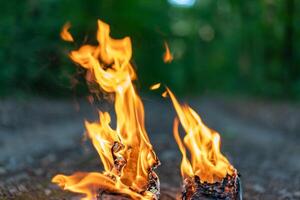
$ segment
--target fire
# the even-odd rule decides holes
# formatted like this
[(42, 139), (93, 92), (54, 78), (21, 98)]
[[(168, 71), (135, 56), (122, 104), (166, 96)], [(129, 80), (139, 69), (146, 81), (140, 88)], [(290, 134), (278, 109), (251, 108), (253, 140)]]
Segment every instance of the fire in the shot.
[(67, 22), (63, 27), (60, 34), (61, 37), (64, 41), (73, 42), (74, 40), (72, 36), (69, 31), (69, 30), (71, 27), (71, 26), (70, 22)]
[[(167, 88), (167, 91), (171, 99), (177, 113), (178, 117), (174, 121), (173, 133), (176, 141), (182, 154), (181, 171), (182, 177), (185, 179), (191, 177), (198, 176), (202, 182), (214, 183), (214, 182), (222, 180), (227, 174), (231, 175), (235, 172), (235, 168), (231, 165), (227, 159), (220, 151), (220, 135), (215, 131), (207, 127), (202, 121), (198, 114), (191, 108), (187, 105), (180, 105), (177, 100), (173, 93)], [(183, 129), (185, 130), (186, 134), (182, 142), (181, 138), (180, 138), (178, 129), (179, 121), (182, 125)], [(190, 153), (191, 160), (189, 160), (186, 150), (185, 146), (187, 147)]]
[(150, 183), (154, 178), (159, 185), (158, 177), (152, 170), (160, 163), (153, 149), (144, 126), (144, 109), (143, 104), (134, 87), (133, 82), (136, 78), (136, 74), (130, 62), (132, 54), (131, 40), (128, 36), (122, 39), (114, 39), (110, 37), (110, 28), (108, 24), (98, 20), (98, 29), (97, 36), (98, 46), (85, 45), (70, 53), (70, 58), (84, 68), (94, 77), (94, 81), (106, 92), (114, 94), (115, 101), (114, 103), (117, 120), (117, 124), (115, 129), (111, 128), (110, 124), (111, 120), (110, 115), (106, 112), (99, 112), (100, 118), (99, 122), (85, 122), (88, 135), (97, 151), (104, 166), (104, 171), (101, 173), (96, 172), (86, 173), (76, 173), (70, 176), (60, 175), (55, 176), (52, 181), (64, 189), (74, 192), (84, 194), (86, 200), (95, 199), (99, 189), (107, 191), (125, 194), (134, 199), (156, 199), (159, 191), (155, 191)]
[(169, 63), (172, 62), (173, 58), (173, 55), (171, 53), (168, 45), (167, 42), (164, 42), (165, 50), (165, 52), (163, 56), (163, 60), (165, 63)]

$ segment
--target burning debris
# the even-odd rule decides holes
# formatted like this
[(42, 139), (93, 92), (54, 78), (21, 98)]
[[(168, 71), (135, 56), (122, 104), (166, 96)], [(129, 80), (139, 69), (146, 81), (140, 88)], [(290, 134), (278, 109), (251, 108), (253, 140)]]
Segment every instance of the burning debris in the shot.
[[(187, 105), (180, 105), (172, 92), (167, 87), (167, 91), (171, 99), (173, 104), (178, 115), (174, 122), (174, 136), (182, 154), (181, 172), (183, 179), (183, 185), (182, 200), (210, 200), (214, 199), (217, 200), (221, 199), (232, 200), (242, 200), (241, 185), (240, 180), (236, 169), (232, 166), (224, 155), (220, 151), (220, 137), (218, 133), (206, 127), (196, 112)], [(178, 131), (179, 121), (181, 122), (182, 126), (186, 133), (183, 144)], [(190, 153), (191, 159), (191, 163), (188, 157), (185, 147), (187, 147)]]
[[(92, 74), (92, 81), (99, 85), (101, 89), (114, 95), (114, 102), (117, 121), (116, 129), (111, 128), (110, 124), (111, 120), (110, 115), (106, 112), (99, 112), (100, 118), (99, 122), (92, 123), (88, 122), (85, 123), (88, 136), (91, 140), (99, 155), (104, 167), (104, 173), (93, 172), (87, 173), (81, 171), (70, 176), (60, 175), (55, 176), (52, 181), (67, 190), (85, 195), (85, 200), (97, 199), (101, 194), (114, 193), (134, 199), (146, 199), (150, 200), (159, 198), (159, 179), (153, 170), (157, 167), (160, 163), (154, 152), (145, 129), (144, 122), (144, 111), (143, 104), (134, 87), (133, 82), (136, 78), (135, 72), (130, 62), (132, 54), (131, 42), (129, 36), (119, 40), (113, 39), (109, 36), (110, 30), (109, 25), (99, 20), (97, 36), (98, 46), (84, 45), (77, 50), (70, 53), (70, 58), (76, 63), (87, 70), (87, 74)], [(63, 29), (68, 29), (70, 25)]]

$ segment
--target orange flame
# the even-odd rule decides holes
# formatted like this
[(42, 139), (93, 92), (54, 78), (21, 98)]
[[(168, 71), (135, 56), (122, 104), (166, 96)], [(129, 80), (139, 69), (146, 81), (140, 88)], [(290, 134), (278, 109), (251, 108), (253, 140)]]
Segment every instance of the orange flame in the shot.
[[(173, 130), (174, 136), (177, 143), (182, 154), (181, 171), (182, 176), (184, 179), (189, 177), (198, 176), (201, 181), (205, 181), (211, 183), (222, 180), (227, 174), (232, 175), (235, 171), (234, 167), (230, 164), (226, 157), (220, 152), (220, 138), (219, 134), (215, 131), (207, 127), (202, 121), (198, 114), (191, 108), (187, 105), (180, 105), (177, 100), (173, 93), (167, 88), (168, 93), (171, 98), (172, 102), (174, 106), (178, 116), (175, 120)], [(183, 128), (186, 133), (182, 143), (178, 130), (179, 120)], [(190, 153), (191, 157), (191, 162), (187, 155), (185, 146), (187, 147)]]
[(125, 194), (134, 199), (155, 199), (157, 197), (149, 186), (149, 178), (157, 175), (152, 171), (159, 163), (146, 132), (144, 124), (144, 110), (142, 101), (136, 92), (132, 81), (136, 79), (136, 75), (130, 61), (132, 54), (131, 40), (128, 36), (122, 39), (112, 39), (109, 35), (111, 27), (98, 19), (98, 29), (97, 36), (98, 46), (84, 45), (77, 50), (70, 53), (71, 59), (93, 74), (96, 82), (105, 92), (114, 93), (115, 97), (115, 109), (117, 120), (117, 125), (115, 130), (110, 127), (111, 118), (109, 114), (105, 112), (100, 112), (100, 121), (94, 123), (86, 122), (85, 125), (89, 136), (100, 157), (104, 167), (104, 173), (76, 173), (70, 176), (60, 175), (55, 176), (52, 180), (64, 189), (86, 195), (85, 199), (92, 199), (96, 197), (97, 193), (97, 189), (101, 189), (114, 192)]
[(168, 45), (167, 42), (164, 42), (165, 50), (165, 52), (163, 56), (163, 60), (165, 63), (169, 63), (172, 62), (173, 58), (173, 55), (171, 53)]
[(71, 26), (70, 22), (67, 22), (63, 27), (60, 34), (61, 37), (64, 41), (73, 42), (74, 40), (70, 32), (69, 33), (69, 28), (70, 30)]
[(155, 90), (159, 88), (160, 88), (161, 84), (162, 83), (157, 83), (155, 84), (151, 86), (150, 85), (150, 90)]
[(167, 91), (165, 91), (160, 95), (165, 98), (167, 97)]

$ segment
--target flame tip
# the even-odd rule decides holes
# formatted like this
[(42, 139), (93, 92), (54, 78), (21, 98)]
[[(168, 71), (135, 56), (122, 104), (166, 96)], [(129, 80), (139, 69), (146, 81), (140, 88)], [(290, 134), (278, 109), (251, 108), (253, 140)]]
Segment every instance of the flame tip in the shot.
[(163, 61), (166, 63), (171, 63), (173, 60), (173, 56), (170, 50), (167, 42), (165, 40), (164, 42), (165, 52), (163, 56)]
[(73, 37), (69, 31), (70, 27), (71, 29), (71, 24), (68, 20), (63, 26), (63, 27), (60, 33), (60, 38), (61, 36), (62, 40), (69, 42), (74, 42), (74, 41)]

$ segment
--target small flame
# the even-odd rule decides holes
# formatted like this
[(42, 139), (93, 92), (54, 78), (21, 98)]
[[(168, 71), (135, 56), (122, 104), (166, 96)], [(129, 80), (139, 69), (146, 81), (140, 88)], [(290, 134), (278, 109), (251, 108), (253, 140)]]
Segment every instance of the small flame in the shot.
[(168, 94), (167, 91), (165, 91), (161, 94), (162, 96), (162, 97), (166, 98)]
[(146, 132), (144, 122), (144, 109), (142, 101), (136, 92), (132, 81), (136, 79), (136, 75), (130, 61), (132, 54), (131, 39), (127, 37), (118, 40), (114, 39), (109, 36), (110, 28), (108, 24), (98, 20), (98, 30), (97, 34), (98, 46), (84, 45), (77, 50), (70, 53), (70, 58), (94, 75), (88, 77), (93, 77), (95, 82), (106, 92), (115, 94), (115, 109), (117, 120), (117, 125), (115, 130), (110, 127), (111, 118), (107, 112), (99, 112), (100, 121), (92, 123), (85, 122), (88, 135), (99, 155), (104, 167), (104, 173), (76, 173), (70, 176), (60, 175), (55, 176), (52, 181), (66, 190), (87, 195), (84, 199), (88, 200), (96, 198), (97, 190), (101, 189), (114, 192), (125, 194), (134, 199), (155, 199), (156, 196), (150, 188), (149, 181), (150, 177), (156, 177), (156, 174), (152, 171), (159, 163)]
[(69, 31), (70, 27), (71, 29), (71, 23), (69, 22), (67, 22), (63, 27), (60, 34), (61, 37), (64, 41), (73, 42), (74, 40), (70, 32)]
[(157, 83), (153, 85), (150, 87), (150, 90), (155, 90), (159, 88), (160, 88), (161, 84), (162, 83)]
[(168, 45), (167, 42), (164, 42), (165, 50), (165, 52), (163, 56), (163, 59), (165, 63), (168, 63), (172, 62), (173, 58), (173, 55), (171, 53)]
[[(167, 91), (171, 99), (177, 113), (178, 117), (174, 121), (173, 133), (176, 141), (182, 154), (181, 171), (182, 176), (184, 179), (190, 177), (198, 176), (201, 181), (211, 183), (222, 180), (227, 174), (232, 175), (235, 171), (234, 167), (230, 164), (226, 157), (220, 152), (220, 138), (219, 134), (215, 131), (207, 127), (202, 121), (198, 114), (191, 108), (187, 105), (180, 105), (177, 100), (173, 93), (167, 88)], [(178, 132), (179, 120), (182, 125), (183, 129), (185, 130), (186, 134), (182, 142)], [(187, 147), (190, 153), (191, 157), (191, 162), (187, 155), (185, 146)]]

